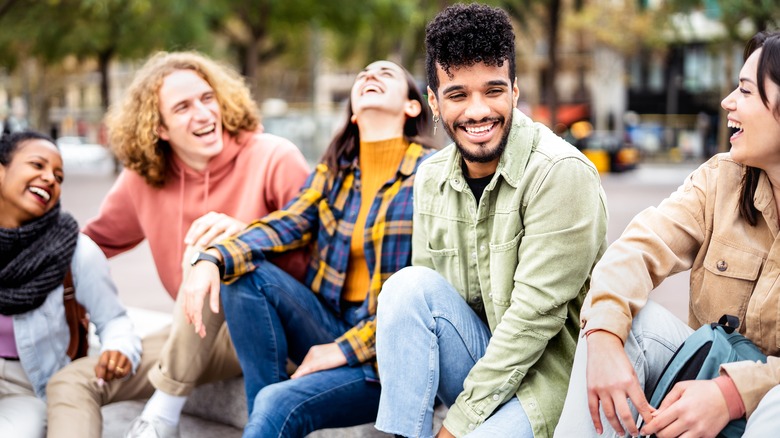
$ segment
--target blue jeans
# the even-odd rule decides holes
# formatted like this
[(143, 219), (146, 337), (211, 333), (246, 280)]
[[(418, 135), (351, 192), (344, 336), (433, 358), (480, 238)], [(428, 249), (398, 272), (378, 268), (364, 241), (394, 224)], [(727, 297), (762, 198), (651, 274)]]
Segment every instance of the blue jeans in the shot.
[[(433, 435), (433, 416), (434, 400), (437, 396), (449, 407), (463, 390), (463, 382), (473, 366), (484, 354), (491, 337), (490, 331), (447, 280), (433, 270), (420, 267), (408, 267), (394, 274), (384, 285), (378, 300), (376, 349), (382, 383), (382, 391), (375, 428), (386, 432), (409, 437), (429, 437)], [(533, 437), (529, 421), (516, 397), (503, 405), (469, 435), (475, 437)]]
[(342, 316), (338, 317), (322, 304), (316, 294), (271, 263), (263, 262), (255, 271), (246, 274), (232, 284), (222, 286), (221, 295), (227, 323), (244, 375), (249, 414), (249, 420), (244, 431), (244, 437), (302, 437), (315, 430), (325, 428), (344, 427), (373, 422), (377, 411), (380, 389), (378, 384), (366, 380), (362, 368), (345, 366), (318, 372), (293, 380), (286, 373), (287, 357), (299, 364), (312, 346), (332, 342), (358, 322), (351, 307), (345, 308)]
[[(640, 384), (645, 391), (655, 387), (666, 365), (679, 347), (693, 330), (662, 306), (653, 301), (648, 301), (641, 311), (634, 317), (630, 333), (626, 340), (624, 349), (629, 360), (633, 366)], [(560, 438), (573, 436), (588, 437), (619, 437), (600, 408), (601, 420), (604, 430), (602, 435), (597, 434), (590, 415), (587, 390), (587, 339), (582, 337), (578, 340), (569, 386), (560, 420), (555, 430), (554, 436)], [(635, 422), (639, 420), (639, 415), (633, 404), (628, 402)], [(651, 394), (646, 394), (648, 401)]]

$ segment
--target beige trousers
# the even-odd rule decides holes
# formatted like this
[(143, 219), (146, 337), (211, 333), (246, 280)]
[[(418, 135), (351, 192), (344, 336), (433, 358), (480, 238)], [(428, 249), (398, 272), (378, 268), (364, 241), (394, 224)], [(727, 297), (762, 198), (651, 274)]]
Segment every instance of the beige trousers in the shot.
[(44, 436), (46, 425), (46, 406), (43, 400), (36, 397), (25, 371), (18, 360), (8, 360), (0, 358), (0, 437), (26, 437), (35, 438)]
[(80, 437), (100, 438), (102, 431), (102, 416), (99, 407), (113, 402), (149, 398), (156, 388), (172, 395), (189, 395), (197, 385), (241, 375), (241, 370), (222, 313), (214, 314), (206, 306), (203, 317), (208, 335), (202, 339), (195, 333), (193, 326), (187, 323), (183, 311), (183, 300), (177, 300), (172, 327), (168, 328), (144, 338), (142, 342), (143, 350), (141, 362), (135, 374), (123, 380), (109, 382), (101, 387), (97, 386), (94, 370), (98, 357), (86, 357), (76, 361), (59, 371), (50, 381), (47, 388), (49, 437)]

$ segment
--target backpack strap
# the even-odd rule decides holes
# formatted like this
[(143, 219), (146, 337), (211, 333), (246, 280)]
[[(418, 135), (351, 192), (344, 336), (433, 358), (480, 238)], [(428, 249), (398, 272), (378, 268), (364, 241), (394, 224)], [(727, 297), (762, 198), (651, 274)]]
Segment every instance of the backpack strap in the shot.
[(63, 281), (63, 299), (65, 315), (69, 330), (70, 338), (66, 353), (72, 360), (82, 357), (86, 354), (86, 334), (82, 324), (85, 317), (85, 309), (76, 300), (75, 289), (71, 272), (69, 268)]
[(721, 327), (728, 334), (732, 333), (739, 328), (740, 323), (738, 317), (733, 315), (724, 314), (717, 323), (711, 323), (711, 327), (714, 329), (717, 327)]

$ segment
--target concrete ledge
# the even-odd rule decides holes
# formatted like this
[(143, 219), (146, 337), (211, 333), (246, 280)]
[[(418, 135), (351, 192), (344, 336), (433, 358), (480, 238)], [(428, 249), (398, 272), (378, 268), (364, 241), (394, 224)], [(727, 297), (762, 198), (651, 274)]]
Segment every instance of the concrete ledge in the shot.
[[(247, 420), (247, 409), (245, 391), (242, 377), (198, 386), (185, 404), (180, 427), (181, 436), (188, 438), (207, 438), (219, 436), (225, 438), (240, 437)], [(103, 438), (122, 438), (133, 420), (142, 413), (146, 400), (136, 400), (110, 404), (102, 408), (103, 420)], [(140, 336), (152, 333), (170, 323), (171, 317), (166, 313), (134, 308), (129, 308), (128, 312)], [(371, 423), (347, 428), (325, 429), (308, 434), (308, 438), (387, 438), (393, 436), (377, 431)], [(436, 430), (440, 426), (447, 409), (441, 406), (435, 410), (434, 424)]]

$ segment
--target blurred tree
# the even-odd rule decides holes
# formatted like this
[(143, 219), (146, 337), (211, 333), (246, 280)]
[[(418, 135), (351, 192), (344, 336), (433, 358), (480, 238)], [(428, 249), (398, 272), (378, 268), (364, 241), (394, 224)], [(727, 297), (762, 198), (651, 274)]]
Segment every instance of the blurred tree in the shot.
[(499, 0), (498, 5), (507, 11), (516, 21), (522, 30), (530, 33), (534, 24), (541, 24), (545, 34), (547, 53), (547, 64), (543, 71), (542, 94), (549, 110), (551, 127), (556, 126), (557, 122), (558, 97), (556, 87), (556, 74), (559, 69), (559, 44), (561, 35), (561, 25), (565, 11), (571, 8), (575, 11), (581, 10), (585, 0)]
[[(238, 57), (242, 73), (257, 86), (259, 68), (283, 57), (294, 68), (303, 69), (325, 50), (338, 62), (359, 65), (378, 58), (393, 57), (401, 63), (412, 63), (419, 54), (422, 43), (422, 31), (426, 22), (446, 1), (436, 0), (341, 0), (336, 3), (313, 0), (221, 0), (213, 2), (222, 17), (215, 29), (220, 34), (226, 36)], [(316, 45), (311, 43), (313, 39), (318, 40)], [(318, 42), (325, 39), (324, 46)]]
[(155, 49), (170, 49), (191, 48), (207, 36), (211, 8), (207, 0), (83, 0), (6, 0), (7, 4), (13, 2), (0, 17), (0, 25), (4, 29), (0, 38), (0, 62), (13, 67), (22, 59), (29, 56), (39, 59), (46, 65), (57, 63), (73, 54), (79, 59), (96, 59), (101, 80), (101, 106), (106, 109), (109, 103), (109, 84), (108, 65), (115, 58), (132, 59), (146, 56)]

